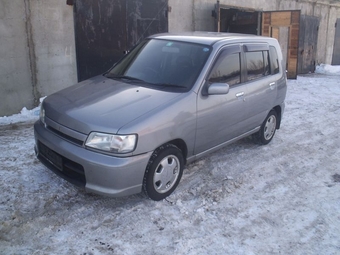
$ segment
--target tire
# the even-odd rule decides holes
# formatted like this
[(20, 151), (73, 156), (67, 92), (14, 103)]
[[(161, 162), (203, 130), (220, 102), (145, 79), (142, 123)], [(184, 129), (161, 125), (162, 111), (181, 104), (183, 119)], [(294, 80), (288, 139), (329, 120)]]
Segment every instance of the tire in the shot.
[(255, 137), (259, 144), (265, 145), (269, 143), (273, 138), (275, 134), (277, 128), (277, 124), (278, 120), (277, 114), (275, 110), (271, 110), (262, 124), (260, 129), (258, 133), (255, 136)]
[(161, 200), (165, 198), (171, 194), (176, 188), (182, 176), (183, 172), (184, 164), (184, 160), (182, 152), (179, 148), (172, 144), (165, 144), (154, 151), (147, 165), (143, 181), (143, 190), (146, 195), (151, 199), (157, 201)]

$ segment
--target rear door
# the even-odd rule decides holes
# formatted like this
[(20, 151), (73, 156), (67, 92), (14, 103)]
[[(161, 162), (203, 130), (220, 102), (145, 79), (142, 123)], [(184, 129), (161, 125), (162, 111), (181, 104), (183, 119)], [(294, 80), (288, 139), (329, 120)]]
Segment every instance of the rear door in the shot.
[(277, 93), (277, 80), (280, 78), (277, 54), (275, 48), (265, 43), (249, 43), (244, 45), (244, 57), (246, 72), (245, 76), (248, 94), (246, 98), (247, 104), (247, 119), (246, 124), (248, 131), (260, 126), (267, 115), (269, 110), (273, 108)]
[(194, 153), (198, 154), (223, 143), (243, 133), (246, 109), (246, 103), (245, 98), (247, 94), (246, 87), (242, 81), (241, 76), (241, 46), (237, 45), (233, 46), (228, 46), (221, 50), (212, 67), (206, 80), (205, 88), (214, 83), (227, 83), (231, 86), (228, 94), (220, 95), (202, 95), (200, 92), (197, 98), (197, 125), (195, 151)]

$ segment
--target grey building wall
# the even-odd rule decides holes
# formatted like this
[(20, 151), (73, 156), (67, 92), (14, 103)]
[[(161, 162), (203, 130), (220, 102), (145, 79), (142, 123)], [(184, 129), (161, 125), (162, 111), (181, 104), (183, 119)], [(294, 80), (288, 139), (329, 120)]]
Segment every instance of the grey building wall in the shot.
[(0, 0), (0, 112), (0, 116), (8, 115), (19, 112), (25, 106), (31, 108), (37, 104), (41, 96), (48, 95), (56, 91), (71, 85), (76, 82), (77, 77), (76, 71), (73, 14), (73, 10), (71, 6), (67, 6), (65, 1), (43, 0), (25, 0), (21, 1), (5, 0)]
[(30, 18), (32, 35), (32, 45), (29, 46), (34, 48), (34, 59), (36, 63), (35, 67), (37, 92), (42, 96), (45, 96), (71, 85), (77, 82), (77, 76), (74, 33), (73, 12), (73, 7), (66, 5), (66, 1), (44, 0), (30, 0), (31, 14)]
[(22, 102), (22, 105), (32, 106), (34, 101), (33, 96), (33, 89), (31, 85), (31, 77), (27, 35), (26, 18), (26, 10), (25, 6), (21, 1), (1, 0), (0, 3), (0, 106), (0, 116), (6, 115), (17, 112), (22, 108), (18, 102)]
[[(74, 35), (73, 7), (66, 5), (66, 0), (59, 1), (51, 0), (0, 0), (0, 116), (8, 115), (19, 112), (25, 106), (31, 108), (37, 104), (40, 97), (45, 96), (76, 83), (77, 78), (75, 44)], [(340, 17), (340, 0), (237, 0), (220, 0), (221, 4), (244, 8), (251, 8), (264, 11), (277, 10), (287, 10), (300, 9), (302, 14), (320, 17), (320, 25), (318, 37), (317, 63), (331, 64), (333, 51), (336, 19)], [(217, 0), (169, 0), (169, 32), (190, 31), (214, 31), (214, 19), (211, 14)]]
[[(320, 24), (318, 36), (317, 59), (317, 63), (322, 63), (331, 64), (333, 51), (336, 19), (340, 17), (340, 0), (334, 0), (274, 0), (270, 1), (266, 0), (220, 0), (220, 4), (232, 6), (239, 8), (249, 8), (261, 11), (290, 10), (301, 10), (301, 14), (320, 17)], [(214, 18), (210, 15), (217, 1), (215, 0), (187, 0), (183, 1), (175, 0), (169, 0), (169, 5), (171, 8), (169, 15), (169, 32), (186, 31), (214, 31)], [(180, 12), (181, 14), (180, 19), (178, 16)]]
[(194, 17), (193, 19), (194, 11), (194, 1), (192, 0), (185, 0), (187, 1), (179, 0), (169, 0), (168, 5), (169, 3), (169, 12), (168, 16), (169, 22), (168, 27), (169, 25), (169, 31), (176, 32), (180, 32), (193, 31), (195, 30), (194, 25)]
[(333, 48), (334, 44), (335, 32), (335, 27), (336, 19), (340, 17), (340, 1), (317, 0), (302, 0), (298, 1), (284, 0), (280, 0), (278, 6), (278, 10), (301, 10), (301, 15), (306, 15), (315, 16), (320, 18), (320, 24), (318, 32), (318, 36), (317, 49), (316, 56), (317, 64), (323, 63), (327, 64), (331, 64), (332, 60)]

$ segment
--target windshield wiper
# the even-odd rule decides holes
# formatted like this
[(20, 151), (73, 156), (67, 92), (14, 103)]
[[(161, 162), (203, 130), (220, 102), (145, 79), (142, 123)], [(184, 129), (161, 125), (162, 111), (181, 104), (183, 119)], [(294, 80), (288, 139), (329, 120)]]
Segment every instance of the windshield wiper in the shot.
[(187, 88), (186, 86), (178, 85), (179, 84), (164, 83), (157, 83), (153, 85), (155, 85), (165, 87), (182, 88)]
[(115, 79), (123, 79), (133, 81), (145, 82), (145, 81), (131, 76), (119, 75), (112, 75), (109, 74), (105, 76), (108, 78)]

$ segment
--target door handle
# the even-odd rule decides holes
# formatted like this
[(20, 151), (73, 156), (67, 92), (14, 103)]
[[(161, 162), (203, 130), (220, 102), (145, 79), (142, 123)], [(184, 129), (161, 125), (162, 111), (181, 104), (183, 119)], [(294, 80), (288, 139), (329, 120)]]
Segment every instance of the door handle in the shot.
[(275, 82), (271, 82), (270, 84), (269, 82), (270, 89), (273, 90), (276, 83)]
[(236, 93), (236, 97), (240, 97), (244, 96), (244, 92), (238, 92), (240, 93)]

